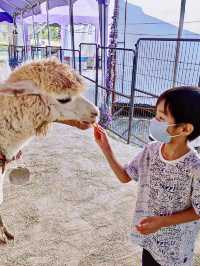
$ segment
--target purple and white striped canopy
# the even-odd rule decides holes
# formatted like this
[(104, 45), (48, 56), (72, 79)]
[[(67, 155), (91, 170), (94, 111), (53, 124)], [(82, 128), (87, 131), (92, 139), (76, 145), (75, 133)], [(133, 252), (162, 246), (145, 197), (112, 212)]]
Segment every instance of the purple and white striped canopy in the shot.
[[(23, 17), (27, 17), (32, 15), (34, 11), (35, 16), (36, 15), (41, 13), (40, 3), (41, 4), (47, 0), (39, 0), (41, 1), (35, 0), (0, 0), (0, 8), (8, 13), (12, 16), (15, 14), (19, 14), (23, 13)], [(51, 9), (55, 7), (64, 6), (69, 5), (69, 0), (48, 0), (48, 8)], [(74, 4), (76, 1), (81, 2), (90, 2), (91, 5), (96, 5), (97, 3), (102, 4), (109, 4), (110, 1), (108, 0), (72, 0)], [(92, 10), (88, 10), (88, 13), (92, 14)]]
[[(49, 24), (57, 23), (64, 27), (70, 24), (69, 8), (68, 8), (70, 0), (8, 0), (0, 0), (0, 9), (6, 12), (12, 16), (16, 16), (18, 21), (20, 20), (20, 16), (23, 15), (25, 28), (29, 24), (33, 23), (33, 14), (34, 16), (34, 23), (43, 23), (47, 20), (46, 5), (48, 2), (49, 16)], [(99, 34), (99, 10), (98, 5), (104, 5), (109, 6), (108, 13), (108, 27), (110, 26), (113, 14), (114, 4), (114, 0), (72, 0), (74, 5), (73, 12), (74, 20), (74, 24), (90, 24), (95, 26), (96, 32), (96, 40)]]

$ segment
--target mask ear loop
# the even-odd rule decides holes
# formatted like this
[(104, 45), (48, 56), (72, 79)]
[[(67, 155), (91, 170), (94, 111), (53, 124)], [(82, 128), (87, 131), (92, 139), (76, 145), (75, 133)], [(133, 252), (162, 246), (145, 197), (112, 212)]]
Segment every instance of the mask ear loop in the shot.
[(28, 168), (26, 168), (22, 155), (13, 162), (13, 166), (10, 172), (9, 173), (9, 177), (10, 183), (14, 184), (15, 185), (23, 185), (29, 182), (30, 178), (30, 172)]
[[(170, 136), (172, 138), (182, 136), (182, 134), (179, 134), (171, 136), (168, 132), (167, 130), (167, 132)], [(177, 124), (172, 124), (168, 125), (168, 127), (173, 126), (180, 125), (181, 123)]]

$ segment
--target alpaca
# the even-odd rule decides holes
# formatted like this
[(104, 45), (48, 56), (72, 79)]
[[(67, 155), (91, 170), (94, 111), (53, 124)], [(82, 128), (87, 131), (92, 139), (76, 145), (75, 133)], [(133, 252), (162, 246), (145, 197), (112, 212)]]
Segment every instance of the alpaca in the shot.
[[(3, 200), (3, 180), (5, 172), (4, 169), (8, 162), (16, 158), (16, 156), (28, 140), (37, 135), (45, 135), (48, 129), (50, 123), (55, 122), (67, 124), (81, 128), (87, 127), (95, 122), (98, 115), (98, 108), (85, 99), (81, 94), (84, 90), (84, 85), (81, 77), (68, 67), (54, 58), (40, 60), (28, 62), (11, 72), (8, 78), (4, 83), (0, 84), (0, 165), (2, 169), (2, 173), (0, 173), (0, 205)], [(8, 231), (4, 225), (0, 216), (0, 243), (5, 243), (9, 240), (15, 238)]]

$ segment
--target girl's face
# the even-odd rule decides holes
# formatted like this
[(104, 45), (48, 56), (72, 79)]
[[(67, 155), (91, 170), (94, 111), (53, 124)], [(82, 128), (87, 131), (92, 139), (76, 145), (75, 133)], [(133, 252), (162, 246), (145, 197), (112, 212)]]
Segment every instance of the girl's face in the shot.
[(185, 141), (187, 140), (187, 136), (192, 133), (193, 128), (190, 127), (193, 125), (182, 123), (180, 124), (176, 124), (175, 120), (171, 113), (167, 110), (165, 110), (165, 102), (163, 99), (157, 106), (156, 111), (156, 115), (155, 117), (158, 121), (163, 122), (167, 122), (169, 126), (167, 129), (167, 132), (172, 136), (178, 136), (176, 137), (171, 138), (171, 142), (176, 142), (177, 140), (181, 140)]
[(164, 100), (160, 102), (157, 106), (156, 110), (156, 114), (155, 118), (159, 121), (162, 122), (166, 122), (170, 125), (175, 124), (175, 121), (173, 117), (169, 111), (166, 114), (164, 106), (165, 105), (165, 101)]

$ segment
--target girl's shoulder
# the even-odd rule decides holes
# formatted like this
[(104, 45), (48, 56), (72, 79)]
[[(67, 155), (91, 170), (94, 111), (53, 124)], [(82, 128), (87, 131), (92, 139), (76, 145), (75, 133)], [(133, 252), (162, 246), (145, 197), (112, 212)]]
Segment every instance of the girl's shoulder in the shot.
[(161, 142), (157, 141), (152, 141), (148, 143), (147, 146), (152, 147), (159, 147), (161, 144)]
[(144, 159), (145, 157), (145, 156), (149, 158), (151, 158), (158, 155), (159, 153), (159, 151), (161, 143), (157, 141), (153, 141), (149, 143), (145, 145), (145, 146), (141, 152), (143, 156)]
[(157, 141), (153, 141), (149, 143), (145, 146), (145, 149), (151, 152), (156, 151), (157, 152), (159, 150), (162, 143)]

